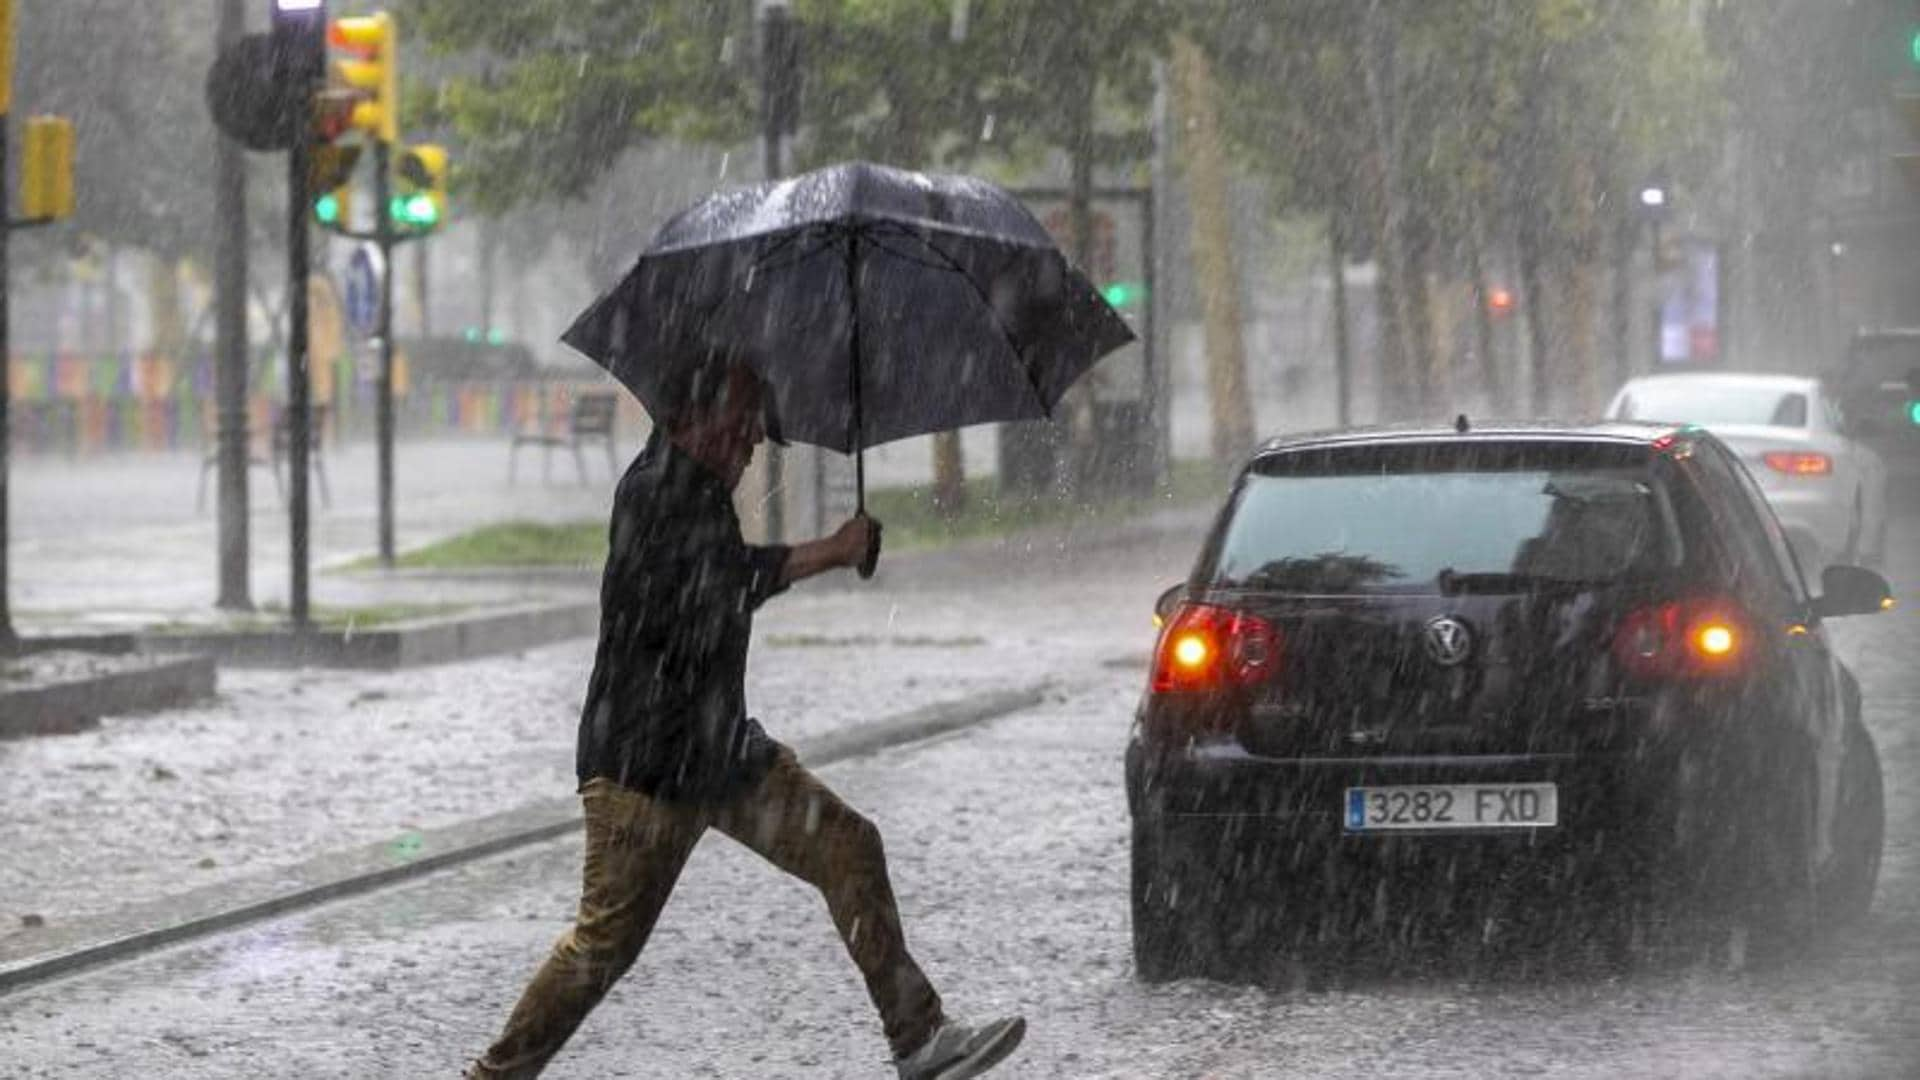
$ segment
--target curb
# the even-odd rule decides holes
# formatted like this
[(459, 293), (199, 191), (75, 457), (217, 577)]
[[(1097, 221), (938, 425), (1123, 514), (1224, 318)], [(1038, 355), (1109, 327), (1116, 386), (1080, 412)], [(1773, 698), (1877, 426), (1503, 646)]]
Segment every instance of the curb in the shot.
[(441, 664), (523, 650), (570, 639), (593, 636), (598, 631), (600, 612), (598, 601), (522, 607), (413, 621), (363, 630), (310, 630), (302, 632), (287, 629), (141, 634), (138, 640), (141, 650), (156, 653), (188, 652), (212, 656), (220, 664), (244, 667), (285, 668), (310, 666), (381, 670)]
[[(575, 832), (582, 822), (576, 797), (543, 800), (517, 809), (310, 859), (300, 864), (167, 897), (62, 927), (23, 958), (8, 958), (0, 942), (0, 998), (19, 989), (179, 943), (337, 899), (358, 895), (395, 883)], [(794, 750), (814, 769), (973, 726), (1041, 704), (1051, 684), (1043, 682), (1017, 688), (987, 691), (917, 709), (895, 717), (797, 743)]]
[(199, 655), (170, 658), (139, 658), (121, 655), (114, 657), (124, 668), (29, 688), (0, 692), (0, 740), (73, 730), (101, 717), (181, 706), (214, 696), (217, 672), (212, 658)]

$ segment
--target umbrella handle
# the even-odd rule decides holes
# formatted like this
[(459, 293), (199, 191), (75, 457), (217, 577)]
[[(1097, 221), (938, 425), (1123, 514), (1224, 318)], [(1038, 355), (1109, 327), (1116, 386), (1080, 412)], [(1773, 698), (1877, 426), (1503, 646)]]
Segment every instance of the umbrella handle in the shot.
[[(858, 576), (863, 580), (872, 578), (876, 570), (882, 546), (882, 524), (878, 521), (867, 517), (870, 526), (867, 552), (857, 568)], [(860, 517), (866, 517), (863, 510)]]

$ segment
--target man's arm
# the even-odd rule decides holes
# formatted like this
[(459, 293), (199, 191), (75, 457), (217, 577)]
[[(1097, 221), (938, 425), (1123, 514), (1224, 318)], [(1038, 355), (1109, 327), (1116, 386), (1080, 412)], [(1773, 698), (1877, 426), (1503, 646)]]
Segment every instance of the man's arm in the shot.
[(830, 536), (795, 545), (790, 549), (782, 571), (781, 585), (791, 584), (832, 569), (857, 567), (866, 555), (873, 527), (872, 521), (865, 517), (855, 517), (846, 522)]

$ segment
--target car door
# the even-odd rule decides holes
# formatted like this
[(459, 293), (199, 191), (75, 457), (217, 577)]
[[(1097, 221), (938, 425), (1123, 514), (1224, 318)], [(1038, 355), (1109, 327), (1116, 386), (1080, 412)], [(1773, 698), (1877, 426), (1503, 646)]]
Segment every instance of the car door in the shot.
[(1812, 597), (1794, 551), (1757, 482), (1739, 461), (1716, 443), (1708, 443), (1701, 456), (1703, 467), (1732, 504), (1727, 508), (1752, 562), (1745, 598), (1763, 623), (1763, 632), (1781, 633), (1800, 724), (1812, 753), (1816, 780), (1815, 864), (1825, 863), (1833, 849), (1838, 809), (1838, 790), (1845, 751), (1845, 714), (1839, 665), (1823, 627), (1814, 615)]

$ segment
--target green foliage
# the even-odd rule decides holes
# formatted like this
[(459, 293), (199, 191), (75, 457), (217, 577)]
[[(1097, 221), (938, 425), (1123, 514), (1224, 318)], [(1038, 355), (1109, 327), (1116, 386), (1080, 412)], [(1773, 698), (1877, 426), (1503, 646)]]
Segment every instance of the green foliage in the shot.
[[(1715, 69), (1679, 0), (1455, 0), (1445, 3), (1386, 3), (1379, 42), (1368, 42), (1364, 3), (1345, 0), (1285, 0), (1255, 5), (1228, 0), (1192, 0), (1192, 28), (1216, 59), (1227, 100), (1229, 126), (1249, 164), (1278, 183), (1283, 207), (1331, 214), (1345, 227), (1363, 236), (1379, 213), (1368, 201), (1384, 198), (1381, 154), (1390, 147), (1402, 171), (1409, 216), (1429, 231), (1454, 235), (1475, 220), (1511, 225), (1521, 213), (1547, 213), (1549, 232), (1565, 224), (1556, 216), (1570, 206), (1618, 205), (1625, 194), (1657, 167), (1684, 176), (1703, 172), (1713, 144)], [(1368, 113), (1361, 52), (1370, 45), (1385, 54), (1387, 132)]]
[[(798, 166), (856, 157), (910, 167), (962, 167), (1054, 148), (1104, 164), (1140, 160), (1148, 149), (1139, 119), (1152, 95), (1152, 64), (1174, 19), (1163, 0), (970, 1), (958, 19), (954, 0), (797, 0), (793, 10), (802, 55), (802, 137), (795, 142)], [(430, 92), (417, 87), (410, 98), (427, 124), (448, 128), (457, 143), (467, 192), (484, 211), (583, 195), (629, 150), (663, 137), (737, 145), (757, 132), (760, 105), (754, 6), (744, 0), (656, 0), (644, 3), (580, 3), (569, 0), (402, 0), (403, 24), (436, 54), (444, 71)]]
[(423, 126), (445, 126), (453, 135), (467, 193), (481, 210), (496, 212), (523, 202), (580, 197), (631, 147), (662, 134), (735, 141), (750, 132), (757, 101), (745, 59), (752, 50), (751, 8), (743, 3), (685, 0), (620, 3), (567, 0), (405, 0), (396, 7), (404, 28), (436, 53), (455, 58), (431, 94), (409, 94)]

